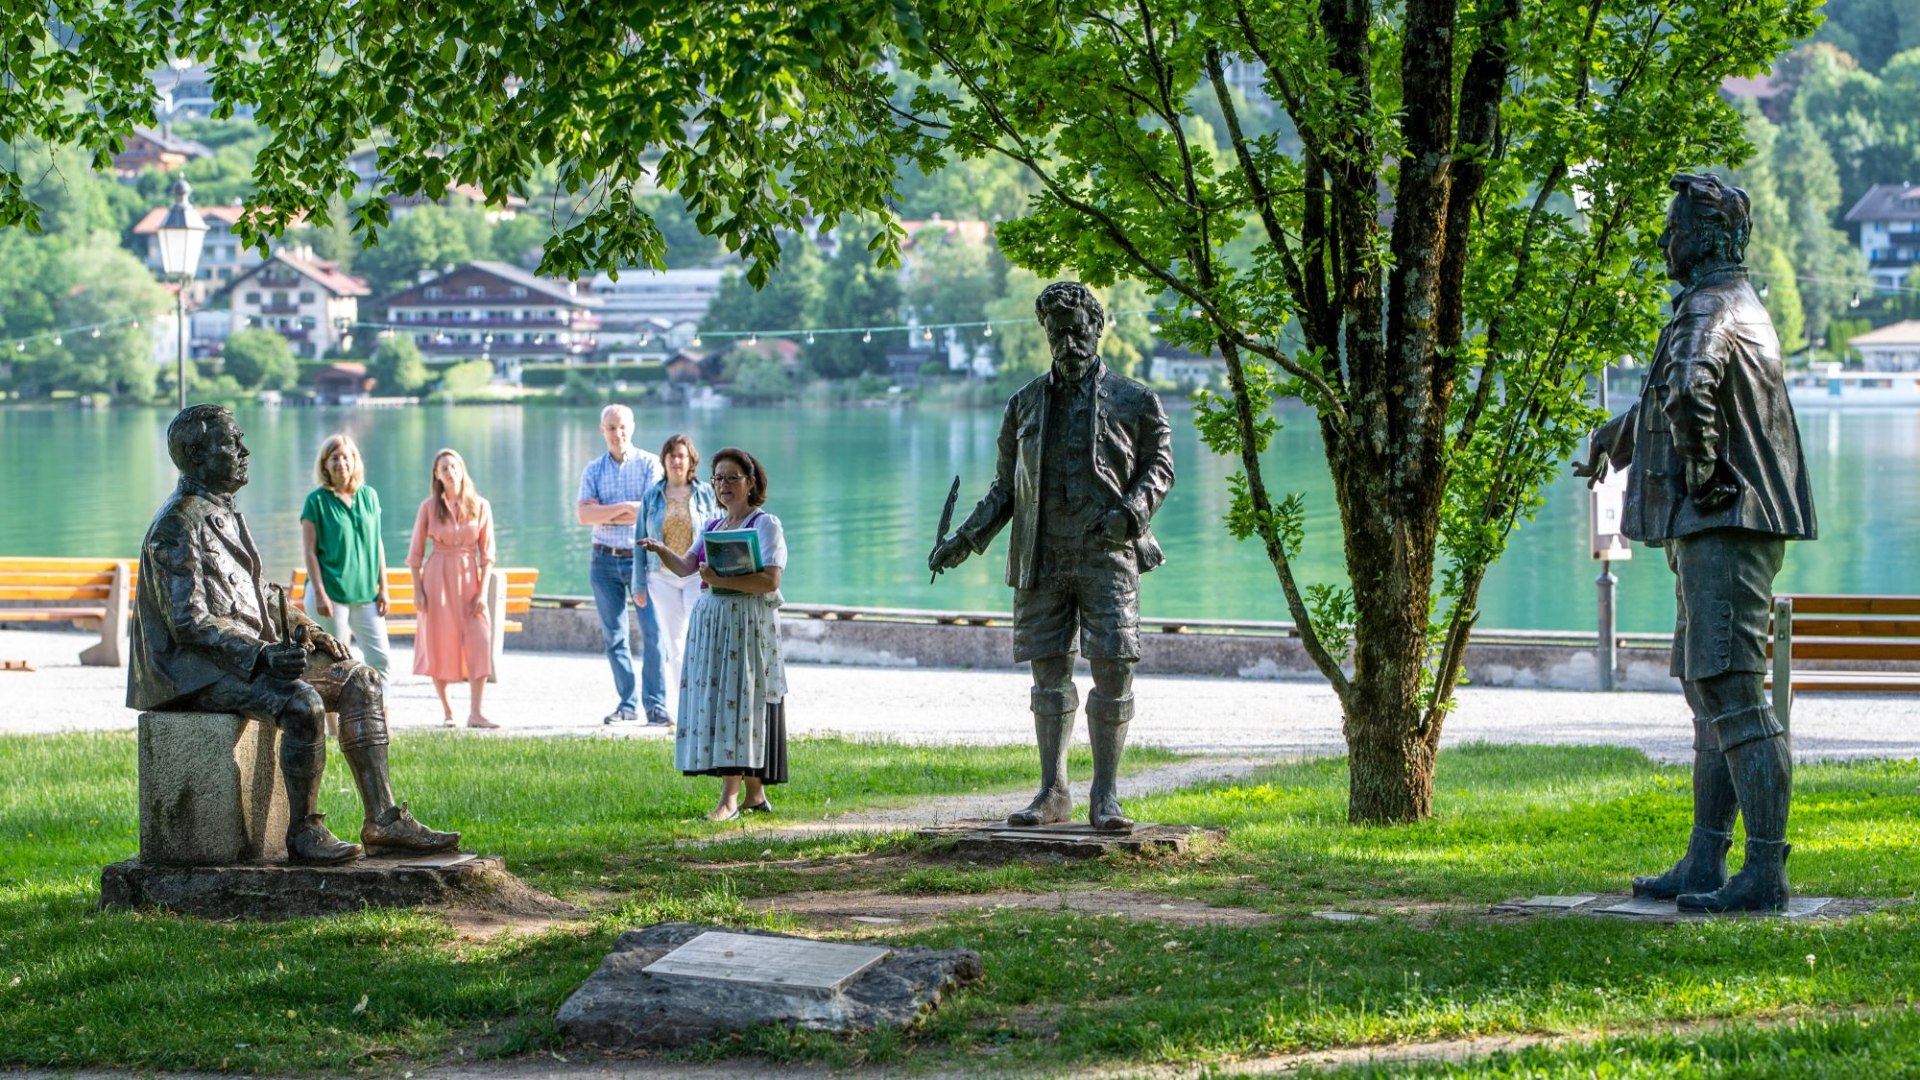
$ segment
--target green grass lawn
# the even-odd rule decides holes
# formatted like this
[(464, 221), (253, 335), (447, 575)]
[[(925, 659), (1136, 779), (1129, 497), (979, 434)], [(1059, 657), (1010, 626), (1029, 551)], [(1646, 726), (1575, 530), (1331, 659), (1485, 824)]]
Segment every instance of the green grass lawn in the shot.
[[(1845, 922), (1746, 920), (1658, 927), (1590, 919), (1489, 919), (1488, 904), (1532, 893), (1623, 891), (1630, 874), (1661, 869), (1677, 855), (1688, 825), (1687, 774), (1618, 749), (1465, 747), (1442, 754), (1434, 821), (1413, 828), (1357, 828), (1346, 825), (1344, 762), (1330, 759), (1274, 769), (1250, 781), (1128, 801), (1141, 819), (1230, 827), (1228, 840), (1191, 856), (997, 867), (937, 860), (926, 843), (896, 836), (777, 840), (687, 820), (710, 807), (717, 785), (674, 775), (665, 742), (483, 739), (412, 735), (393, 747), (400, 790), (430, 824), (465, 829), (470, 848), (500, 854), (530, 883), (592, 909), (591, 916), (542, 933), (465, 939), (439, 915), (397, 911), (256, 925), (94, 911), (100, 867), (137, 847), (131, 735), (0, 738), (0, 1011), (0, 1065), (292, 1071), (390, 1070), (446, 1058), (561, 1048), (550, 1017), (624, 929), (667, 918), (791, 929), (746, 903), (800, 889), (864, 889), (963, 896), (997, 890), (1124, 889), (1257, 910), (1272, 920), (1253, 926), (1187, 927), (1045, 909), (967, 909), (886, 940), (980, 950), (988, 978), (950, 1000), (917, 1034), (841, 1038), (768, 1031), (694, 1055), (745, 1053), (828, 1064), (1029, 1069), (1150, 1062), (1208, 1062), (1325, 1048), (1515, 1033), (1612, 1034), (1608, 1040), (1534, 1049), (1423, 1076), (1898, 1076), (1875, 1063), (1920, 1060), (1920, 1027), (1907, 1012), (1920, 981), (1915, 910), (1903, 906)], [(1801, 894), (1911, 898), (1920, 882), (1920, 764), (1870, 762), (1802, 767), (1797, 776), (1792, 877)], [(802, 739), (793, 745), (796, 783), (774, 794), (785, 821), (930, 794), (1023, 789), (1032, 782), (1031, 750), (931, 748)], [(339, 762), (329, 772), (328, 808), (343, 835), (358, 818)], [(885, 870), (820, 870), (821, 857), (875, 853)], [(1374, 914), (1372, 921), (1331, 923), (1310, 914), (1327, 908)], [(690, 848), (675, 840), (734, 836), (739, 840)], [(1131, 753), (1131, 769), (1168, 759)]]

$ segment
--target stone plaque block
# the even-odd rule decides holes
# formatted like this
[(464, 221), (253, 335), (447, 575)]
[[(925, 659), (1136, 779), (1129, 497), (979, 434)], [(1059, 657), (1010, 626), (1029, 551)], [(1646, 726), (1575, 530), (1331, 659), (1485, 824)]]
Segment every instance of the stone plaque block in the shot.
[(1507, 906), (1553, 910), (1566, 910), (1576, 908), (1598, 899), (1597, 894), (1581, 894), (1569, 896), (1549, 895), (1539, 895), (1523, 900), (1514, 901)]
[(287, 796), (277, 761), (278, 731), (272, 726), (231, 714), (149, 711), (138, 717), (138, 777), (140, 861), (151, 866), (209, 866), (286, 858)]
[(820, 996), (832, 996), (870, 968), (886, 959), (892, 951), (881, 947), (820, 942), (798, 938), (753, 936), (709, 930), (643, 968), (648, 975), (710, 980)]

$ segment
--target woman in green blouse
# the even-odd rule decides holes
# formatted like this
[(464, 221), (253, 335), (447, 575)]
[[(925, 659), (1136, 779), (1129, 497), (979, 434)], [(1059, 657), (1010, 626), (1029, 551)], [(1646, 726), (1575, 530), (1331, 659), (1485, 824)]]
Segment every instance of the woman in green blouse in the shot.
[(351, 437), (343, 433), (330, 436), (322, 445), (314, 468), (319, 486), (308, 495), (301, 514), (304, 554), (308, 577), (309, 610), (340, 642), (358, 645), (367, 665), (386, 676), (391, 664), (386, 618), (388, 608), (381, 529), (381, 508), (377, 492), (365, 483), (365, 466), (359, 449)]

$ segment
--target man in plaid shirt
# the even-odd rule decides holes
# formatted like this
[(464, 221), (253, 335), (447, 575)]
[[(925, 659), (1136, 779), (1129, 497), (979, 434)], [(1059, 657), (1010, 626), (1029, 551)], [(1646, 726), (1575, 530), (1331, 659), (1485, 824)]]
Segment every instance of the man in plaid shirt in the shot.
[[(671, 723), (665, 708), (664, 659), (656, 617), (644, 589), (631, 591), (635, 527), (645, 493), (663, 474), (658, 456), (632, 446), (633, 414), (625, 405), (609, 405), (601, 413), (601, 429), (608, 451), (587, 466), (580, 483), (576, 514), (580, 524), (592, 526), (591, 584), (619, 702), (602, 721), (606, 724), (636, 720), (643, 702), (649, 725), (664, 726)], [(637, 611), (643, 648), (642, 672), (637, 696), (625, 611), (629, 595)]]

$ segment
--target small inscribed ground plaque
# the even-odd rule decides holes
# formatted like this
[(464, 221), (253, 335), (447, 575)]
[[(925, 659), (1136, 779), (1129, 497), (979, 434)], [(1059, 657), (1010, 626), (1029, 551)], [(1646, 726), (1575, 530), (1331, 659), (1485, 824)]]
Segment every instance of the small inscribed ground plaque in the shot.
[(891, 954), (888, 948), (708, 931), (677, 948), (643, 969), (646, 974), (711, 980), (821, 996), (834, 995), (867, 970)]

